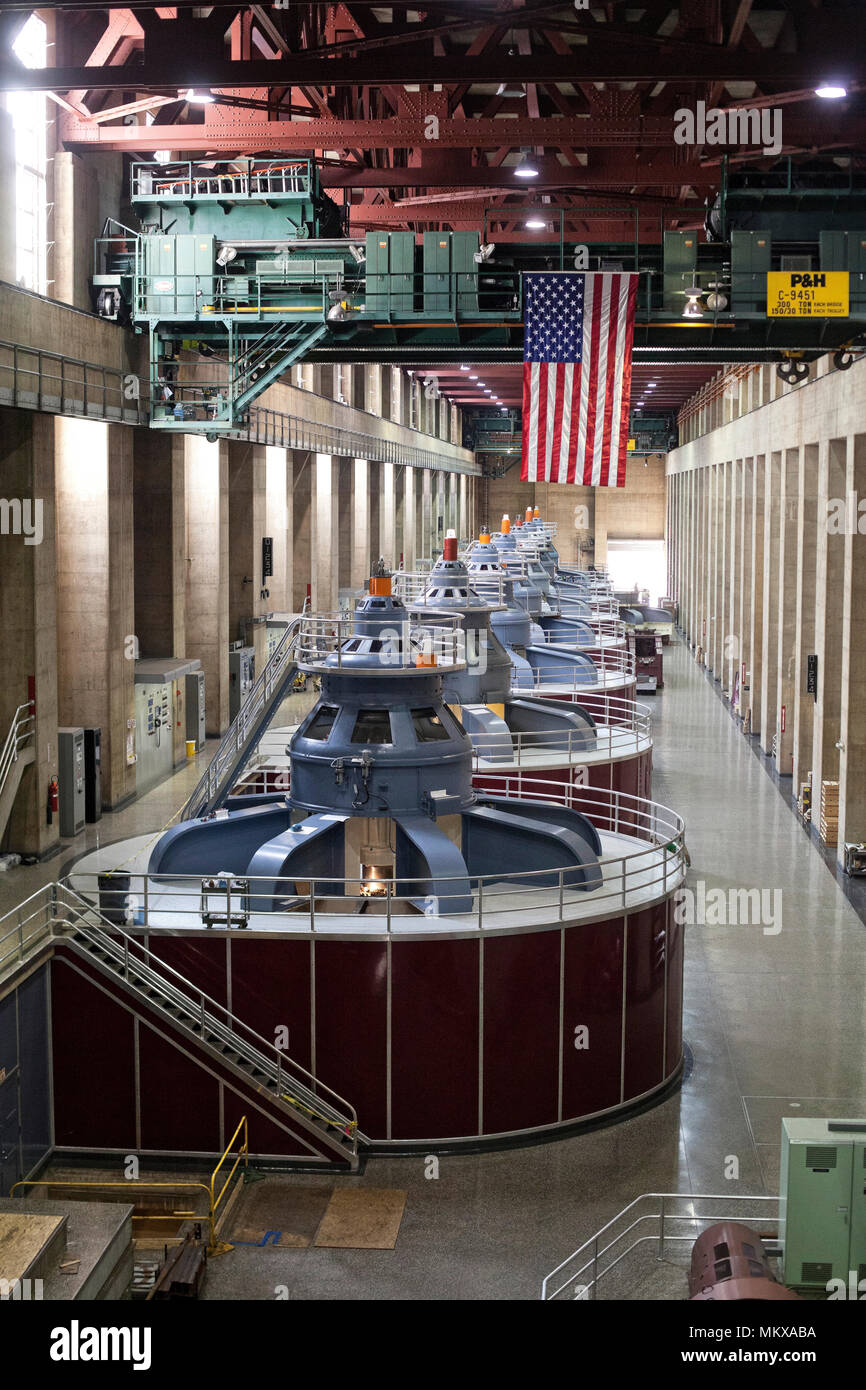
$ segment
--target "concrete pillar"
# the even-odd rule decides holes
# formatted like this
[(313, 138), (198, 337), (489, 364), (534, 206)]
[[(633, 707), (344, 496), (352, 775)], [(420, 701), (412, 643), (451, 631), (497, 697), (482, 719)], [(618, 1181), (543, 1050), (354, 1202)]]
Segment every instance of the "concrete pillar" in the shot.
[(54, 276), (53, 297), (85, 311), (92, 311), (89, 281), (93, 273), (94, 239), (99, 238), (106, 215), (116, 215), (121, 202), (122, 180), (122, 155), (103, 152), (88, 152), (86, 158), (61, 150), (54, 157)]
[(58, 775), (57, 738), (58, 716), (55, 525), (55, 417), (0, 407), (0, 471), (3, 498), (13, 509), (16, 502), (21, 506), (22, 525), (16, 530), (11, 519), (5, 532), (0, 531), (0, 648), (3, 654), (3, 679), (0, 683), (0, 740), (5, 740), (17, 707), (34, 698), (37, 704), (33, 743), (36, 760), (23, 771), (6, 832), (0, 843), (5, 849), (46, 858), (59, 848), (59, 819), (56, 814), (49, 826), (45, 814), (50, 779)]
[(183, 457), (183, 436), (161, 434), (154, 430), (137, 429), (132, 432), (134, 480), (134, 589), (135, 611), (134, 628), (141, 657), (185, 656), (186, 514)]
[(753, 575), (753, 516), (754, 494), (753, 489), (754, 461), (751, 457), (743, 460), (742, 481), (741, 540), (741, 572), (739, 630), (740, 642), (740, 680), (739, 713), (747, 729), (750, 712), (752, 650), (751, 646), (752, 624), (752, 608), (754, 600)]
[(394, 569), (398, 566), (399, 554), (396, 532), (395, 464), (385, 461), (379, 465), (381, 480), (380, 535), (380, 549), (388, 568)]
[(866, 495), (866, 435), (858, 434), (850, 441), (846, 475), (847, 523), (844, 540), (844, 587), (841, 686), (839, 780), (839, 817), (838, 862), (844, 865), (844, 843), (866, 841), (866, 681), (866, 517), (857, 511)]
[(454, 471), (448, 474), (448, 489), (446, 522), (445, 530), (454, 530), (459, 539), (459, 520), (458, 515), (459, 511), (458, 494), (458, 476)]
[(338, 509), (339, 461), (329, 454), (317, 453), (314, 457), (314, 470), (312, 484), (311, 549), (311, 599), (313, 612), (335, 612), (338, 607), (338, 572), (339, 548), (336, 540), (339, 520)]
[[(815, 591), (817, 564), (818, 524), (819, 447), (815, 444), (807, 444), (801, 448), (798, 489), (799, 496), (796, 619), (795, 695), (793, 750), (793, 794), (797, 796), (811, 769), (814, 726), (814, 694), (806, 692), (807, 670), (807, 656), (815, 651)], [(826, 521), (823, 515), (820, 519), (821, 526)]]
[(761, 700), (763, 676), (763, 647), (762, 642), (763, 624), (764, 568), (764, 516), (766, 464), (764, 455), (757, 455), (755, 460), (752, 478), (752, 516), (751, 549), (752, 556), (751, 611), (749, 646), (749, 715), (750, 733), (756, 734), (761, 726)]
[(729, 637), (722, 679), (733, 705), (736, 679), (741, 669), (742, 636), (740, 625), (740, 604), (742, 524), (742, 481), (743, 459), (734, 459), (731, 464), (731, 490), (729, 500), (728, 520), (729, 540), (728, 550), (729, 582), (726, 628)]
[(11, 113), (0, 107), (0, 280), (13, 285), (17, 283), (16, 260), (16, 177), (14, 132)]
[(813, 784), (813, 826), (818, 832), (819, 822), (821, 781), (838, 779), (841, 717), (843, 603), (839, 602), (845, 576), (845, 517), (839, 517), (839, 506), (844, 510), (847, 473), (846, 439), (830, 439), (820, 448), (815, 606), (815, 650), (818, 661), (817, 697), (815, 701), (812, 758)]
[(291, 591), (292, 595), (291, 608), (293, 612), (301, 612), (312, 580), (312, 543), (313, 481), (315, 470), (314, 455), (293, 450), (289, 455), (287, 465), (287, 486), (291, 488), (293, 502), (292, 509), (292, 541), (293, 559)]
[(781, 453), (777, 451), (768, 456), (765, 471), (764, 507), (764, 587), (763, 595), (761, 717), (760, 741), (762, 750), (769, 756), (772, 752), (772, 742), (777, 728), (778, 690), (778, 601), (780, 526), (779, 512), (781, 483)]
[(714, 542), (715, 548), (714, 596), (713, 609), (713, 629), (711, 635), (711, 650), (710, 669), (715, 679), (720, 680), (722, 676), (725, 650), (726, 622), (727, 528), (729, 477), (729, 464), (722, 463), (717, 466), (716, 514)]
[(379, 462), (370, 460), (368, 466), (368, 549), (372, 561), (378, 561), (383, 555), (383, 547), (381, 537), (382, 492), (382, 466)]
[(432, 559), (433, 539), (433, 513), (432, 474), (430, 470), (424, 469), (421, 473), (421, 490), (420, 507), (421, 513), (420, 544), (421, 558), (428, 560)]
[(341, 457), (338, 461), (339, 482), (337, 507), (338, 513), (338, 522), (334, 542), (338, 550), (338, 587), (340, 594), (344, 596), (349, 592), (356, 592), (358, 587), (353, 576), (355, 543), (354, 537), (355, 465), (355, 459)]
[(403, 473), (403, 490), (404, 494), (403, 513), (403, 544), (404, 566), (406, 570), (414, 570), (416, 563), (417, 546), (416, 531), (416, 515), (417, 511), (416, 494), (417, 470), (407, 465)]
[(200, 658), (205, 675), (206, 699), (206, 732), (209, 736), (222, 734), (229, 722), (229, 562), (228, 449), (226, 441), (210, 443), (198, 435), (184, 435), (183, 440), (187, 517), (186, 634), (187, 656)]
[(228, 441), (227, 446), (228, 457), (229, 519), (229, 641), (242, 640), (254, 648), (256, 675), (262, 671), (267, 657), (266, 624), (253, 620), (263, 617), (273, 606), (261, 595), (266, 586), (262, 573), (262, 540), (266, 532), (266, 459), (264, 446)]
[(432, 522), (432, 554), (442, 553), (444, 534), (446, 527), (446, 475), (440, 471), (436, 471), (434, 478), (434, 498)]
[(361, 591), (366, 584), (370, 576), (369, 519), (369, 466), (366, 459), (355, 458), (353, 462), (351, 586), (357, 591)]
[(79, 418), (59, 417), (56, 422), (57, 610), (58, 717), (60, 725), (102, 728), (102, 798), (104, 807), (114, 810), (131, 800), (135, 792), (135, 769), (126, 756), (127, 721), (134, 717), (134, 699), (133, 494), (132, 433), (125, 428)]
[(273, 575), (264, 582), (270, 593), (267, 601), (267, 612), (292, 612), (293, 526), (292, 522), (293, 496), (289, 454), (286, 449), (276, 446), (265, 446), (266, 499), (266, 533), (273, 539)]
[(777, 731), (776, 752), (776, 770), (780, 775), (789, 776), (793, 771), (793, 760), (796, 647), (796, 618), (799, 511), (799, 449), (785, 450), (782, 468), (779, 507), (780, 516), (778, 617)]

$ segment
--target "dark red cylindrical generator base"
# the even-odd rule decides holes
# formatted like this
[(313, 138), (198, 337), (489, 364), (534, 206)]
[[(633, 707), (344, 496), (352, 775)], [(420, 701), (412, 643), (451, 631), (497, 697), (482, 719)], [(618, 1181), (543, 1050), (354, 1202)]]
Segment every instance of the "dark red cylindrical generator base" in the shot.
[[(359, 941), (323, 937), (253, 937), (242, 933), (149, 937), (150, 948), (215, 999), (231, 999), (232, 1011), (265, 1039), (288, 1028), (288, 1052), (356, 1106), (362, 1134), (377, 1142), (471, 1140), (528, 1133), (615, 1111), (661, 1088), (676, 1076), (681, 1059), (683, 933), (670, 898), (625, 916), (555, 925), (538, 931), (423, 940)], [(227, 1126), (246, 1103), (211, 1067), (197, 1066), (188, 1048), (161, 1034), (159, 1020), (77, 967), (77, 961), (56, 956), (52, 963), (56, 1143), (60, 1146), (219, 1153)], [(250, 1146), (255, 1153), (293, 1154), (290, 1139), (252, 1106), (249, 1110)]]

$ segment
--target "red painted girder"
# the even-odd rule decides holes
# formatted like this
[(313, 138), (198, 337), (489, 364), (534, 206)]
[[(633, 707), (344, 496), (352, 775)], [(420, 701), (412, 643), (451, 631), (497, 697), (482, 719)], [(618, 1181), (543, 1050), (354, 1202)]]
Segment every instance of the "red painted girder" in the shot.
[[(553, 117), (515, 120), (439, 118), (436, 140), (428, 139), (433, 128), (426, 122), (426, 100), (436, 94), (420, 94), (418, 117), (400, 115), (384, 120), (342, 120), (335, 117), (302, 122), (267, 120), (261, 112), (236, 108), (207, 108), (205, 124), (176, 126), (172, 148), (183, 150), (243, 151), (251, 154), (276, 147), (287, 152), (355, 146), (365, 150), (403, 148), (433, 149), (464, 148), (501, 148), (505, 141), (512, 148), (526, 144), (548, 147), (643, 149), (672, 147), (673, 123), (671, 116), (634, 119)], [(857, 149), (866, 145), (866, 118), (811, 111), (806, 115), (784, 114), (785, 145), (800, 145), (813, 149), (844, 144)], [(144, 127), (119, 126), (99, 129), (88, 121), (69, 118), (63, 121), (61, 135), (68, 148), (98, 146), (105, 149), (142, 151), (165, 147), (164, 134)], [(708, 153), (718, 156), (723, 147), (716, 147)], [(64, 90), (57, 83), (52, 90)]]

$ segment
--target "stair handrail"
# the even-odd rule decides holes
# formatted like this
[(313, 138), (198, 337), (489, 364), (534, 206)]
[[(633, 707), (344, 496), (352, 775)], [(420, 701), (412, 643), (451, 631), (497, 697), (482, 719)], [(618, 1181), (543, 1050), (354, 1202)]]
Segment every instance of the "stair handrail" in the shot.
[[(287, 326), (284, 321), (278, 321), (251, 343), (250, 347), (240, 354), (235, 361), (232, 380), (235, 384), (247, 376), (269, 356), (274, 346), (286, 332)], [(289, 337), (297, 336), (296, 332), (290, 332)], [(290, 325), (293, 330), (297, 328), (297, 324)]]
[[(151, 951), (140, 938), (107, 921), (98, 909), (65, 883), (58, 888), (65, 897), (64, 904), (74, 915), (71, 926), (123, 964), (125, 981), (128, 985), (130, 967), (167, 999), (245, 1057), (265, 1071), (275, 1071), (279, 1099), (287, 1099), (336, 1126), (351, 1140), (353, 1153), (357, 1153), (358, 1123), (355, 1108), (345, 1098), (268, 1040)], [(326, 1092), (331, 1100), (325, 1099), (303, 1081), (286, 1073), (286, 1068), (301, 1073), (312, 1086)], [(186, 989), (178, 988), (165, 978), (165, 971), (179, 980)], [(285, 1086), (299, 1093), (294, 1097), (281, 1095)], [(240, 1035), (239, 1029), (256, 1041), (253, 1045)], [(144, 957), (158, 962), (158, 970), (147, 964)], [(216, 1014), (221, 1014), (229, 1021), (227, 1026)], [(95, 916), (99, 925), (92, 922)]]
[(35, 700), (30, 700), (18, 706), (13, 716), (10, 726), (0, 757), (0, 795), (2, 793), (13, 763), (17, 761), (19, 749), (31, 739), (34, 733), (34, 727), (28, 728), (26, 732), (21, 732), (26, 725), (35, 725), (35, 712), (29, 712), (25, 716), (24, 711), (35, 711)]
[(246, 747), (257, 717), (273, 690), (277, 677), (282, 675), (286, 659), (291, 655), (300, 627), (300, 616), (290, 624), (242, 703), (233, 721), (229, 726), (208, 766), (184, 806), (180, 818), (184, 820), (195, 818), (209, 804), (222, 785), (226, 769), (232, 767), (234, 758)]

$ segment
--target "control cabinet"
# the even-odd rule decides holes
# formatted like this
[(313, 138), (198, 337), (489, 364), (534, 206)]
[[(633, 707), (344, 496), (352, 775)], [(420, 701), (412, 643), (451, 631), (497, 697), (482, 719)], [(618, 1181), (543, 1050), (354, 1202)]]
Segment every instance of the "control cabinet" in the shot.
[(171, 687), (169, 682), (153, 683), (136, 679), (135, 690), (137, 757), (136, 788), (139, 793), (153, 785), (173, 770), (173, 740)]
[(698, 237), (696, 231), (665, 230), (664, 234), (663, 251), (663, 306), (666, 311), (681, 314), (686, 304), (685, 290), (694, 284), (697, 270), (697, 257)]
[(195, 742), (197, 752), (204, 748), (206, 735), (205, 729), (206, 717), (205, 688), (205, 676), (203, 671), (194, 671), (185, 675), (186, 715), (186, 740)]
[(235, 718), (254, 681), (254, 648), (250, 646), (231, 649), (229, 653), (229, 712), (231, 721)]
[(842, 1279), (847, 1287), (852, 1271), (858, 1282), (866, 1278), (866, 1120), (787, 1118), (782, 1119), (780, 1190), (780, 1214), (784, 1248), (784, 1280), (789, 1286), (824, 1290), (831, 1279)]
[(820, 270), (825, 271), (840, 271), (849, 273), (849, 311), (852, 316), (862, 317), (866, 309), (866, 230), (821, 230), (820, 235)]
[(74, 838), (85, 826), (85, 753), (84, 730), (80, 728), (58, 728), (60, 832), (62, 838)]
[(767, 305), (767, 274), (772, 268), (772, 239), (769, 232), (736, 229), (731, 233), (731, 309), (735, 313), (765, 314)]
[(101, 728), (85, 728), (84, 733), (85, 799), (85, 818), (88, 823), (94, 823), (100, 820), (102, 812), (101, 799)]
[(368, 231), (366, 235), (366, 258), (365, 263), (366, 285), (366, 311), (384, 315), (395, 314), (402, 315), (414, 313), (414, 273), (415, 237), (413, 232), (382, 232)]
[(477, 312), (479, 307), (478, 292), (478, 265), (474, 258), (480, 247), (480, 238), (478, 232), (439, 232), (427, 231), (423, 238), (423, 261), (424, 311), (430, 313)]

